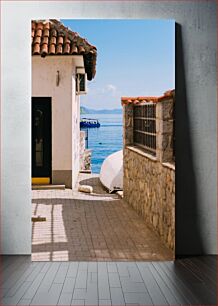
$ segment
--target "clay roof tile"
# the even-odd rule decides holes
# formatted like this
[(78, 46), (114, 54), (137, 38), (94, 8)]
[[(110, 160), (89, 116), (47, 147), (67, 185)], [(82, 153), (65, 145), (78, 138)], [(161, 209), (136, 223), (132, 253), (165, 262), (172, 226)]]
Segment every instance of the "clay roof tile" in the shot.
[(68, 44), (71, 45), (71, 42), (69, 38), (67, 37), (65, 37), (64, 40), (64, 44)]
[(47, 29), (49, 30), (50, 28), (50, 23), (49, 22), (45, 22), (44, 25), (44, 30)]
[(41, 21), (37, 22), (36, 23), (36, 30), (42, 30), (43, 28), (43, 22), (39, 22)]
[(64, 26), (60, 21), (52, 19), (48, 20), (36, 20), (32, 21), (32, 55), (40, 55), (44, 57), (48, 55), (83, 55), (85, 65), (85, 69), (87, 73), (88, 81), (95, 77), (96, 70), (96, 65), (97, 51), (96, 47), (90, 44), (87, 40), (83, 38), (77, 33)]
[(53, 28), (50, 33), (51, 36), (57, 37), (57, 31)]
[(33, 44), (40, 44), (41, 42), (41, 37), (37, 36), (35, 36), (33, 42)]
[(40, 45), (41, 44), (37, 43), (35, 45), (34, 43), (33, 50), (33, 54), (35, 55), (39, 55), (40, 53)]
[(70, 54), (70, 43), (66, 43), (64, 46), (64, 50), (63, 53), (66, 54)]
[(136, 99), (136, 100), (131, 101), (134, 103), (132, 104), (138, 104), (140, 101)]
[(60, 35), (57, 39), (57, 44), (61, 44), (62, 46), (63, 42), (63, 37), (61, 36)]
[(37, 36), (41, 37), (42, 35), (42, 29), (37, 29), (36, 33), (35, 31), (35, 36)]
[(78, 47), (79, 54), (84, 54), (85, 52), (85, 48), (81, 45), (79, 46)]
[(42, 44), (41, 48), (41, 52), (40, 52), (43, 58), (44, 57), (48, 54), (48, 44), (44, 43), (45, 44)]
[(121, 104), (124, 105), (133, 104), (133, 105), (145, 103), (145, 102), (149, 103), (150, 102), (157, 103), (162, 101), (167, 100), (170, 98), (174, 98), (175, 92), (175, 90), (170, 90), (166, 92), (165, 91), (164, 95), (157, 97), (152, 96), (138, 97), (122, 97), (121, 100)]
[(43, 34), (44, 37), (49, 37), (49, 36), (50, 32), (49, 34), (49, 29), (44, 29)]
[(48, 46), (49, 38), (45, 36), (42, 38), (42, 44), (47, 44)]
[(62, 54), (62, 46), (60, 43), (58, 46), (57, 44), (56, 51), (57, 56), (58, 55)]
[(35, 30), (36, 28), (36, 22), (32, 21), (31, 26), (32, 24), (32, 30)]
[(56, 40), (57, 40), (55, 36), (52, 36), (50, 39), (50, 44), (55, 44), (56, 46)]
[(76, 45), (74, 44), (72, 44), (71, 47), (70, 54), (78, 54), (78, 49)]
[(47, 52), (51, 55), (54, 55), (56, 50), (55, 49), (55, 44), (50, 44), (49, 47), (49, 52)]

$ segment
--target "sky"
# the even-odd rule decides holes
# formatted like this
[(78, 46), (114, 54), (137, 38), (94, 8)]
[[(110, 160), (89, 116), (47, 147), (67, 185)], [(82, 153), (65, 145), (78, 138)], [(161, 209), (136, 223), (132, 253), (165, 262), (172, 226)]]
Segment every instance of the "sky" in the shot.
[(61, 20), (62, 23), (73, 31), (78, 33), (81, 37), (85, 38), (93, 45), (97, 47), (97, 57), (96, 76), (92, 81), (88, 81), (88, 91), (87, 95), (81, 96), (81, 105), (91, 108), (98, 109), (105, 109), (121, 108), (121, 96), (128, 96), (134, 97), (141, 96), (160, 96), (167, 90), (175, 88), (175, 22), (172, 20), (135, 20), (131, 19), (127, 20), (121, 19), (116, 20), (92, 19), (87, 20), (83, 19), (71, 20)]

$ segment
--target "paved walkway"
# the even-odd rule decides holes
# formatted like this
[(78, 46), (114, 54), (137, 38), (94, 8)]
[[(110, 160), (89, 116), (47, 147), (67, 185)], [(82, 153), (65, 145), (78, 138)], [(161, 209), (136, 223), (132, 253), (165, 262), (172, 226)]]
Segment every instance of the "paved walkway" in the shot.
[(109, 194), (102, 188), (97, 175), (83, 174), (79, 178), (80, 184), (92, 185), (94, 189), (94, 194), (86, 194), (68, 189), (64, 190), (36, 190), (32, 191), (32, 203), (33, 215), (46, 217), (46, 222), (33, 222), (32, 229), (32, 261), (116, 261), (147, 260), (151, 261), (160, 260), (170, 260), (173, 258), (172, 254), (160, 241), (156, 234), (147, 227), (142, 218), (137, 213), (115, 194)]

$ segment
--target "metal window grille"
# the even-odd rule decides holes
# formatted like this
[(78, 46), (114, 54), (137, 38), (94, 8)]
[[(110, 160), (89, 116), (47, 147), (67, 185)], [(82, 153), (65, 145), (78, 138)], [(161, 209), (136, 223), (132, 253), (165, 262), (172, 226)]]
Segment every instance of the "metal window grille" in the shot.
[(154, 103), (148, 103), (145, 105), (135, 105), (133, 108), (133, 141), (135, 145), (139, 146), (145, 150), (145, 152), (146, 152), (154, 156), (156, 156), (156, 104)]

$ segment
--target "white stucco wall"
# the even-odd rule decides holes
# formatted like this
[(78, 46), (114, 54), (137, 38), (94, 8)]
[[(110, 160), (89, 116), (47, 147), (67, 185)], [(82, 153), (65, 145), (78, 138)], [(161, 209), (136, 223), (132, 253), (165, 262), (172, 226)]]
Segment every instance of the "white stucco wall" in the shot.
[[(72, 105), (75, 101), (74, 95), (72, 93), (72, 83), (71, 81), (73, 68), (72, 65), (72, 59), (64, 57), (50, 57), (42, 58), (39, 56), (32, 56), (32, 97), (51, 97), (52, 108), (52, 170), (72, 170), (72, 143), (68, 140), (72, 139), (72, 131), (71, 127), (72, 123)], [(60, 82), (59, 86), (56, 86), (56, 77), (58, 69), (60, 74)]]
[[(73, 136), (73, 141), (72, 160), (72, 186), (74, 187), (76, 184), (79, 171), (80, 150), (80, 140), (79, 142), (80, 136), (80, 97), (79, 95), (75, 95), (75, 103), (72, 104), (72, 114), (73, 112), (72, 121), (72, 129), (74, 137)], [(72, 92), (76, 92), (75, 76), (74, 74), (72, 77)]]

